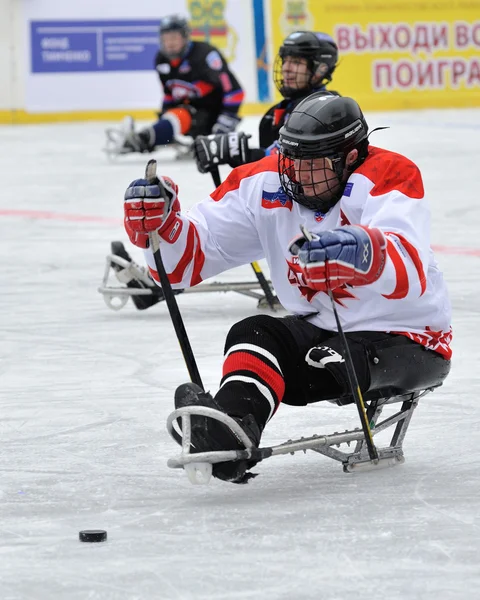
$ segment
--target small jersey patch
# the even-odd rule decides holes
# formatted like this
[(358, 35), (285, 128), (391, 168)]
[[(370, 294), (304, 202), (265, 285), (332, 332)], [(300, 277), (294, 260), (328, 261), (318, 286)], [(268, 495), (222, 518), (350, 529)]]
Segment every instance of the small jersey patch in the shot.
[(292, 201), (283, 191), (281, 187), (277, 191), (273, 192), (268, 192), (264, 190), (262, 194), (262, 200), (261, 204), (263, 208), (269, 209), (278, 208), (288, 208), (291, 212), (293, 205)]
[(349, 182), (348, 182), (345, 187), (343, 194), (343, 196), (350, 197), (354, 184), (355, 183)]
[(217, 51), (213, 50), (206, 57), (206, 61), (210, 68), (218, 71), (222, 69), (222, 60), (220, 56)]
[(191, 71), (191, 67), (188, 61), (185, 60), (180, 66), (179, 69), (179, 73), (185, 74), (190, 72)]
[(171, 69), (170, 64), (166, 63), (161, 63), (156, 66), (157, 71), (161, 74), (166, 74), (170, 73)]

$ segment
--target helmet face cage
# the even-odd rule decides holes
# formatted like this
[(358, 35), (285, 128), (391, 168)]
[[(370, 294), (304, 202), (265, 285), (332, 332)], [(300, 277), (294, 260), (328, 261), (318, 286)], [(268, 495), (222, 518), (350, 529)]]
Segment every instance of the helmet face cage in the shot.
[(326, 213), (342, 196), (344, 187), (343, 179), (345, 164), (345, 157), (343, 153), (339, 153), (328, 156), (297, 156), (297, 152), (288, 150), (284, 146), (279, 155), (278, 169), (283, 191), (294, 201), (311, 210), (316, 210)]
[[(162, 52), (172, 59), (181, 57), (190, 39), (190, 27), (186, 18), (176, 15), (171, 15), (173, 16), (166, 17), (161, 20), (159, 31), (160, 45)], [(180, 32), (184, 39), (184, 43), (181, 50), (175, 53), (167, 52), (163, 46), (162, 39), (162, 35), (169, 32), (173, 32), (175, 31)]]
[[(290, 98), (307, 93), (331, 81), (333, 72), (336, 66), (337, 58), (336, 43), (325, 34), (309, 32), (298, 32), (290, 35), (280, 48), (274, 63), (273, 76), (276, 87), (284, 97)], [(305, 59), (309, 75), (308, 79), (297, 80), (295, 88), (284, 83), (283, 63), (287, 57)], [(312, 36), (308, 44), (286, 44), (287, 39), (300, 36)]]
[[(362, 164), (368, 155), (368, 125), (358, 104), (352, 98), (335, 96), (324, 91), (316, 91), (299, 102), (290, 115), (288, 120), (279, 131), (279, 156), (278, 169), (282, 187), (286, 195), (296, 202), (311, 209), (326, 212), (342, 197), (348, 177), (348, 172), (352, 172)], [(349, 155), (354, 149), (356, 154)]]

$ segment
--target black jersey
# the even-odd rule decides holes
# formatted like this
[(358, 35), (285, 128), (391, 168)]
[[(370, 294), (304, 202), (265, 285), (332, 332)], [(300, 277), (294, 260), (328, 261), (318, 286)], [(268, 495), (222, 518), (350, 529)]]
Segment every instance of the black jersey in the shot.
[(323, 85), (322, 87), (310, 90), (303, 95), (294, 99), (284, 99), (280, 102), (269, 109), (262, 118), (259, 125), (259, 144), (261, 149), (266, 149), (279, 139), (279, 130), (285, 123), (291, 113), (298, 104), (302, 100), (314, 92), (323, 90), (334, 95), (339, 95), (338, 92), (327, 90)]
[(163, 111), (182, 104), (188, 104), (199, 110), (206, 110), (218, 116), (221, 112), (237, 113), (245, 94), (221, 53), (213, 46), (205, 42), (190, 41), (182, 58), (170, 60), (161, 50), (157, 53), (155, 60), (155, 66), (164, 90)]

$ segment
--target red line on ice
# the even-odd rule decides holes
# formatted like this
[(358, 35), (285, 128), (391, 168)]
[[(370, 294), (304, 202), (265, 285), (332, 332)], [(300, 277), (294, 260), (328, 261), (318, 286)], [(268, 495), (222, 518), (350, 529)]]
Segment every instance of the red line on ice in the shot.
[[(111, 217), (88, 215), (83, 215), (64, 213), (59, 213), (51, 211), (31, 210), (0, 209), (0, 216), (5, 216), (22, 217), (32, 219), (54, 220), (76, 222), (108, 223), (118, 225), (122, 223), (122, 219)], [(480, 248), (475, 248), (459, 247), (440, 245), (432, 245), (432, 249), (436, 252), (445, 254), (471, 256), (480, 256)]]
[(121, 224), (122, 220), (118, 218), (89, 215), (83, 215), (64, 213), (59, 213), (51, 211), (29, 210), (0, 209), (0, 216), (6, 216), (21, 217), (29, 219), (54, 220), (80, 222), (91, 222), (117, 224)]

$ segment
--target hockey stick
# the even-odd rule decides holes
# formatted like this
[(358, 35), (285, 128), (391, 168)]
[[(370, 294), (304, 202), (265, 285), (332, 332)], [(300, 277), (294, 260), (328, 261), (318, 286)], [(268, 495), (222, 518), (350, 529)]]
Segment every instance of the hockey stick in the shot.
[(346, 361), (345, 364), (351, 393), (357, 407), (369, 455), (372, 461), (378, 461), (378, 453), (375, 445), (373, 439), (371, 428), (367, 418), (363, 396), (360, 389), (353, 361), (350, 351), (347, 339), (340, 321), (332, 291), (328, 286), (328, 294), (330, 298), (339, 334), (341, 339)]
[[(161, 257), (159, 236), (157, 231), (149, 232), (149, 243), (152, 250), (156, 268), (158, 273), (162, 289), (169, 312), (191, 381), (204, 389), (201, 378), (183, 321), (178, 305)], [(151, 159), (147, 162), (145, 173), (145, 177), (150, 184), (159, 186), (162, 197), (167, 200), (167, 195), (162, 183), (157, 176), (156, 172), (157, 166), (156, 160)]]
[[(269, 284), (265, 277), (261, 268), (257, 261), (251, 262), (251, 264), (261, 288), (265, 295), (268, 304), (273, 311), (276, 311), (275, 300), (274, 294), (273, 294)], [(221, 180), (219, 172), (218, 166), (215, 166), (210, 169), (210, 171), (215, 187), (219, 187), (221, 184)]]
[[(360, 389), (353, 361), (345, 333), (341, 324), (331, 288), (328, 285), (327, 289), (335, 319), (339, 336), (341, 340), (345, 357), (345, 363), (350, 390), (350, 392), (356, 404), (370, 459), (374, 462), (379, 460), (378, 452), (374, 443), (371, 428), (367, 418), (363, 396)], [(312, 236), (308, 230), (304, 227), (300, 226), (301, 231), (308, 241), (312, 241)], [(328, 261), (326, 261), (326, 267), (328, 271)]]

